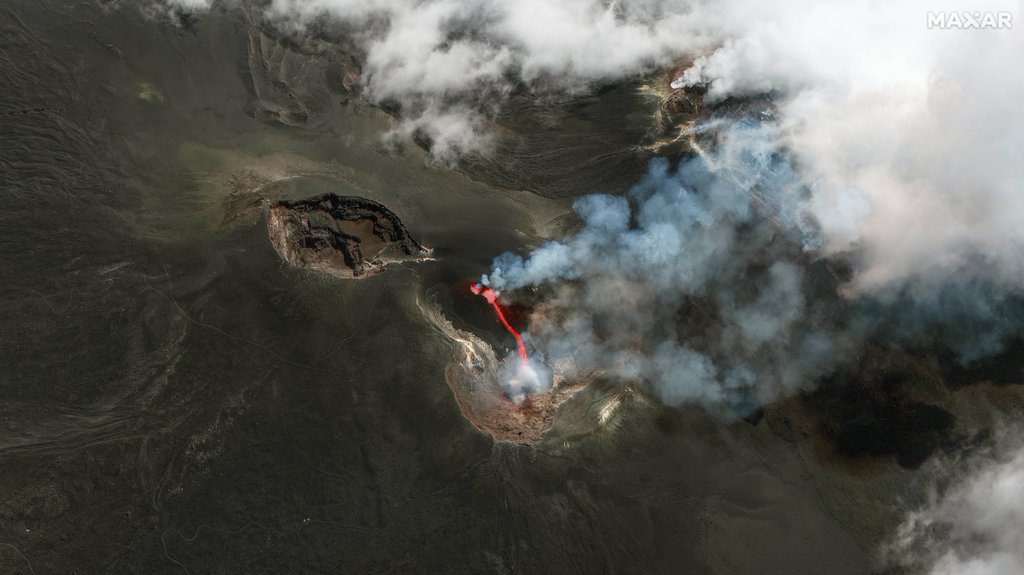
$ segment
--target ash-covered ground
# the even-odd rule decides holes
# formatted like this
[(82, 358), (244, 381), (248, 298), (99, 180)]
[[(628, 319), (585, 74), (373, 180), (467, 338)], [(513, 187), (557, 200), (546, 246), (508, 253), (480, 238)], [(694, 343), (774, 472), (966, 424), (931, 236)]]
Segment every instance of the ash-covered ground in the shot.
[[(622, 197), (646, 176), (656, 155), (674, 166), (715, 152), (711, 135), (686, 130), (698, 121), (774, 114), (770, 98), (702, 100), (706, 91), (668, 88), (690, 59), (574, 90), (497, 89), (501, 107), (475, 102), (493, 139), (485, 153), (442, 155), (445, 134), (407, 123), (421, 103), (369, 94), (362, 77), (372, 56), (353, 29), (316, 21), (300, 33), (266, 17), (265, 3), (240, 1), (192, 12), (163, 3), (12, 1), (1, 7), (0, 186), (5, 204), (0, 216), (0, 572), (11, 573), (640, 573), (755, 574), (929, 572), (928, 553), (893, 557), (894, 548), (921, 546), (911, 521), (947, 523), (954, 507), (933, 504), (936, 493), (985, 465), (974, 460), (1007, 461), (1007, 426), (1024, 408), (1019, 343), (966, 365), (942, 341), (877, 338), (878, 326), (849, 321), (852, 343), (804, 383), (754, 402), (667, 401), (656, 382), (616, 370), (613, 362), (574, 365), (576, 379), (522, 406), (503, 396), (497, 365), (516, 345), (485, 302), (468, 290), (503, 252), (528, 256), (549, 241), (568, 241), (589, 229), (573, 202), (592, 193)], [(358, 281), (289, 265), (279, 257), (266, 230), (269, 210), (326, 194), (367, 199), (396, 217), (431, 259), (393, 264)], [(521, 330), (568, 311), (559, 303), (591, 277), (582, 271), (564, 284), (509, 288), (508, 319)], [(819, 259), (776, 241), (769, 253), (808, 266), (808, 299), (842, 307), (849, 262)], [(697, 334), (720, 334), (728, 306), (712, 297), (688, 297), (672, 320)], [(764, 216), (737, 224), (739, 232), (756, 235), (782, 224)], [(538, 333), (529, 341), (532, 354), (556, 347)], [(622, 347), (643, 354), (648, 336), (624, 340)], [(757, 365), (786, 365), (783, 357), (756, 355)], [(771, 274), (754, 258), (745, 261), (761, 280)]]

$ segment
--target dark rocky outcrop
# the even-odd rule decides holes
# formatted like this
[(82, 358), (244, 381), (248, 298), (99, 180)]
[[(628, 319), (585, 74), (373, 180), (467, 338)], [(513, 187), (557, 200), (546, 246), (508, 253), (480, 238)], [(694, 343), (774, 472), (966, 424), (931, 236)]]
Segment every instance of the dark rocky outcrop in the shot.
[(345, 196), (329, 193), (314, 198), (292, 201), (280, 201), (269, 210), (268, 231), (273, 245), (284, 260), (297, 267), (313, 269), (346, 279), (367, 277), (382, 272), (391, 263), (422, 260), (429, 258), (430, 250), (413, 239), (397, 215), (378, 202), (355, 196)]

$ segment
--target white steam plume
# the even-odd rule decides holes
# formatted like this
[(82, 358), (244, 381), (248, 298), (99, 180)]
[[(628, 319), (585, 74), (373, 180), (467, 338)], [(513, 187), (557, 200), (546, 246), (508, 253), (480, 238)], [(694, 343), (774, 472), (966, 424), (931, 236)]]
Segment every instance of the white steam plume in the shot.
[(373, 102), (393, 101), (402, 105), (403, 124), (398, 133), (420, 131), (430, 137), (433, 157), (444, 160), (489, 149), (491, 134), (481, 127), (481, 114), (500, 104), (501, 98), (520, 82), (568, 92), (586, 91), (594, 82), (634, 77), (656, 65), (662, 65), (703, 43), (692, 34), (694, 13), (700, 6), (669, 5), (650, 0), (609, 3), (590, 0), (524, 0), (513, 2), (486, 0), (273, 0), (267, 12), (271, 20), (284, 28), (300, 31), (319, 21), (346, 23), (366, 53), (363, 72), (366, 95)]
[[(770, 91), (776, 92), (784, 142), (802, 168), (802, 177), (813, 193), (808, 205), (822, 229), (824, 253), (856, 252), (860, 271), (850, 287), (857, 292), (901, 287), (902, 283), (940, 284), (967, 267), (1004, 286), (1017, 286), (1024, 280), (1024, 261), (1017, 256), (1024, 244), (1024, 232), (1018, 223), (1024, 220), (1024, 164), (1017, 159), (1024, 146), (1024, 118), (1016, 108), (1024, 91), (1024, 71), (1012, 64), (1024, 50), (1024, 38), (1017, 30), (929, 30), (925, 15), (930, 11), (965, 7), (941, 3), (899, 2), (885, 6), (876, 2), (856, 2), (825, 6), (815, 2), (797, 2), (751, 26), (721, 48), (699, 60), (691, 72), (699, 81), (709, 81), (711, 99)], [(1023, 13), (1020, 1), (970, 3), (970, 9)]]

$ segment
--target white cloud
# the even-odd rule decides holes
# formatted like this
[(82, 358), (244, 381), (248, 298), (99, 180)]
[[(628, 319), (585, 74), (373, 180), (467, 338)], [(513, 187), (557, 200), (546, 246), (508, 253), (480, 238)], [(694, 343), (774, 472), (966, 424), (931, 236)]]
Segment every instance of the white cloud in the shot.
[(931, 504), (909, 516), (895, 547), (896, 561), (917, 567), (932, 575), (1017, 575), (1024, 572), (1024, 494), (1024, 448), (994, 461), (973, 462), (973, 471)]
[[(500, 81), (503, 73), (510, 72), (529, 82), (542, 78), (566, 86), (584, 82), (633, 76), (654, 63), (665, 63), (696, 45), (692, 26), (697, 4), (636, 0), (608, 4), (591, 0), (497, 2), (493, 0), (437, 0), (424, 2), (409, 0), (274, 0), (268, 12), (274, 18), (298, 29), (322, 17), (354, 23), (386, 20), (387, 24), (368, 31), (363, 39), (368, 52), (367, 63), (370, 89), (391, 96), (417, 93), (444, 94), (477, 89), (481, 82)], [(407, 82), (418, 77), (423, 83)]]

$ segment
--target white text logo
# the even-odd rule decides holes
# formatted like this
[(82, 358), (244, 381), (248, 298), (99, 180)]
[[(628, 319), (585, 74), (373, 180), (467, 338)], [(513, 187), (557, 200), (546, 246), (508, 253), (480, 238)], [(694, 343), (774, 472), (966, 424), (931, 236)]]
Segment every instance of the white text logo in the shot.
[(937, 28), (942, 29), (1012, 29), (1012, 13), (1008, 12), (927, 12), (927, 25), (929, 29)]

